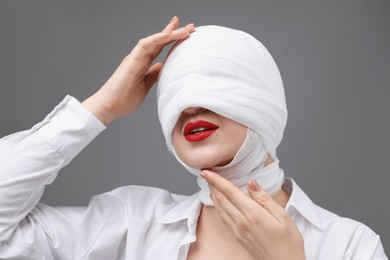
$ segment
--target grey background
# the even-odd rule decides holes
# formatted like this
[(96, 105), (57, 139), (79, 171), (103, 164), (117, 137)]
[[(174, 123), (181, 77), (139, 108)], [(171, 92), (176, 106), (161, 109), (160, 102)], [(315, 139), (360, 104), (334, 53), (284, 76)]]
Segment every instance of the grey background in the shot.
[[(284, 138), (278, 149), (281, 164), (287, 175), (292, 176), (316, 203), (336, 213), (365, 223), (381, 236), (385, 248), (390, 247), (390, 213), (388, 200), (390, 129), (389, 117), (390, 77), (390, 1), (268, 1), (103, 1), (99, 0), (67, 1), (8, 1), (0, 1), (0, 132), (1, 136), (29, 128), (41, 119), (68, 94), (82, 100), (95, 92), (107, 79), (122, 59), (141, 38), (159, 30), (175, 15), (181, 17), (183, 23), (194, 22), (198, 25), (217, 24), (244, 30), (256, 37), (265, 44), (276, 60), (284, 80), (289, 112), (289, 118)], [(167, 151), (156, 114), (155, 91), (154, 89), (135, 114), (114, 123), (85, 149), (70, 165), (63, 169), (54, 183), (47, 188), (42, 201), (52, 205), (86, 205), (91, 197), (123, 185), (133, 184), (160, 187), (176, 193), (191, 194), (197, 190), (195, 179), (183, 169)]]

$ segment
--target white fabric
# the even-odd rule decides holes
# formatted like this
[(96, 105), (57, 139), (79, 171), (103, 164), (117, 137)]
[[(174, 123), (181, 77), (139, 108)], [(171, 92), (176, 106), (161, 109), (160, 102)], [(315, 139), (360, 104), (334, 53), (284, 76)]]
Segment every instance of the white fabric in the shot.
[[(244, 150), (252, 156), (241, 157), (238, 164), (229, 165), (222, 169), (212, 168), (215, 172), (223, 171), (230, 181), (246, 192), (246, 183), (255, 178), (265, 190), (272, 195), (279, 190), (283, 181), (283, 171), (279, 169), (276, 154), (276, 149), (282, 138), (287, 118), (287, 111), (282, 80), (278, 69), (273, 59), (267, 50), (260, 42), (250, 35), (241, 31), (219, 26), (199, 26), (188, 38), (173, 47), (168, 56), (159, 77), (157, 95), (159, 118), (168, 148), (185, 167), (189, 171), (197, 176), (199, 185), (201, 189), (201, 201), (207, 205), (212, 205), (208, 188), (205, 182), (200, 176), (200, 169), (193, 169), (183, 163), (174, 151), (171, 138), (173, 129), (182, 111), (189, 107), (202, 107), (238, 122), (246, 126), (255, 132), (251, 136), (258, 135), (253, 143), (244, 143)], [(268, 152), (275, 160), (274, 165), (265, 168), (262, 163), (266, 158)]]
[[(255, 180), (261, 184), (262, 189), (266, 190), (271, 196), (277, 193), (280, 189), (284, 181), (284, 174), (283, 170), (279, 168), (279, 160), (276, 158), (270, 165), (264, 166), (261, 158), (266, 158), (267, 152), (263, 144), (260, 136), (252, 130), (248, 128), (246, 137), (243, 144), (233, 159), (228, 165), (213, 167), (213, 170), (230, 181), (238, 187), (240, 187), (243, 192), (248, 194), (246, 186), (249, 180)], [(203, 204), (208, 205), (213, 205), (208, 184), (205, 179), (198, 176), (197, 181), (200, 188), (199, 197)], [(178, 156), (175, 157), (184, 165), (188, 171), (195, 175), (199, 175), (199, 170), (189, 167), (182, 162)]]
[[(176, 195), (160, 189), (149, 187), (127, 186), (93, 197), (88, 207), (51, 207), (41, 203), (37, 204), (41, 196), (44, 186), (55, 178), (59, 170), (73, 158), (96, 136), (104, 129), (104, 125), (91, 115), (73, 98), (67, 97), (44, 121), (27, 131), (14, 134), (0, 140), (0, 259), (75, 260), (96, 260), (117, 259), (121, 260), (156, 259), (163, 260), (186, 259), (190, 243), (196, 240), (196, 226), (201, 206), (198, 194), (191, 196)], [(379, 236), (363, 224), (349, 219), (340, 217), (315, 205), (305, 194), (293, 180), (288, 180), (284, 188), (292, 193), (285, 209), (297, 225), (304, 238), (306, 259), (311, 260), (345, 260), (370, 259), (387, 260)], [(93, 182), (93, 172), (90, 180)]]

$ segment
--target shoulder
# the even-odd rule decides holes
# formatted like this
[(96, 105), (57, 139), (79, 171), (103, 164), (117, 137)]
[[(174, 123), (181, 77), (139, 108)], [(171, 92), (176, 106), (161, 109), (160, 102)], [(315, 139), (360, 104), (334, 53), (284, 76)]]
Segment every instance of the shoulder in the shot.
[(328, 233), (334, 233), (340, 236), (347, 236), (348, 240), (352, 240), (358, 238), (359, 240), (363, 239), (364, 240), (371, 241), (378, 236), (374, 231), (364, 224), (360, 222), (346, 217), (342, 217), (336, 214), (317, 205), (314, 206), (320, 218), (322, 226), (322, 230), (325, 234)]
[(324, 244), (328, 244), (338, 248), (342, 249), (345, 259), (387, 259), (385, 255), (379, 235), (375, 233), (372, 229), (363, 223), (349, 218), (339, 216), (317, 205), (316, 204), (316, 209), (318, 212), (321, 219), (322, 227), (321, 233)]
[(190, 196), (175, 194), (161, 188), (142, 186), (130, 185), (128, 186), (123, 186), (102, 194), (97, 195), (92, 198), (90, 203), (97, 203), (110, 204), (114, 207), (122, 207), (128, 212), (137, 212), (137, 214), (146, 215), (150, 216), (155, 215), (156, 217), (161, 216), (178, 204)]
[(318, 256), (329, 256), (331, 253), (331, 257), (326, 259), (339, 259), (341, 256), (344, 259), (387, 259), (384, 253), (380, 238), (374, 231), (364, 224), (358, 221), (338, 215), (313, 203), (310, 199), (292, 179), (289, 184), (292, 191), (286, 210), (292, 215), (294, 220), (301, 232), (304, 238), (308, 253), (316, 259), (323, 259)]
[(290, 179), (289, 182), (291, 192), (290, 199), (286, 207), (286, 209), (292, 208), (300, 214), (306, 221), (314, 226), (318, 229), (325, 233), (332, 233), (330, 232), (340, 233), (343, 231), (351, 236), (366, 236), (370, 237), (377, 236), (371, 229), (362, 223), (346, 217), (342, 217), (314, 203), (307, 195), (297, 184), (294, 180)]

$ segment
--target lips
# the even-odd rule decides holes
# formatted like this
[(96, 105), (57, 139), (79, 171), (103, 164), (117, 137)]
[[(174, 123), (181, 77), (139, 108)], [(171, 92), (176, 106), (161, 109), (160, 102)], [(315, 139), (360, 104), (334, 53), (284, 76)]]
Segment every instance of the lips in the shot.
[(212, 123), (205, 121), (201, 120), (197, 120), (199, 121), (191, 122), (187, 123), (184, 129), (184, 135), (186, 140), (190, 142), (196, 142), (201, 141), (206, 139), (214, 133), (219, 127), (216, 125)]

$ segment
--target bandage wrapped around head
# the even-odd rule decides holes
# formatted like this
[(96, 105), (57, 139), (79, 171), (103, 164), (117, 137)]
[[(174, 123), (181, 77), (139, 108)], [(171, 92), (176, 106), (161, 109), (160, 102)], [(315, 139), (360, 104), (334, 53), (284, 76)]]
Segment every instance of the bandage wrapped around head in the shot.
[[(198, 176), (198, 183), (201, 189), (200, 198), (205, 205), (212, 205), (209, 193), (207, 182), (199, 176), (201, 170), (192, 168), (182, 162), (175, 152), (172, 142), (172, 131), (182, 111), (189, 107), (202, 107), (240, 123), (248, 128), (246, 139), (233, 160), (228, 165), (212, 168), (215, 171), (245, 191), (247, 183), (251, 180), (256, 179), (262, 188), (272, 195), (278, 192), (284, 180), (284, 173), (279, 167), (276, 150), (282, 138), (287, 119), (287, 111), (282, 80), (278, 69), (271, 55), (261, 43), (249, 34), (241, 31), (219, 26), (199, 26), (188, 38), (174, 46), (169, 53), (159, 77), (157, 91), (158, 115), (168, 148), (183, 165), (192, 173)], [(268, 154), (273, 158), (274, 162), (267, 165), (263, 165)]]

